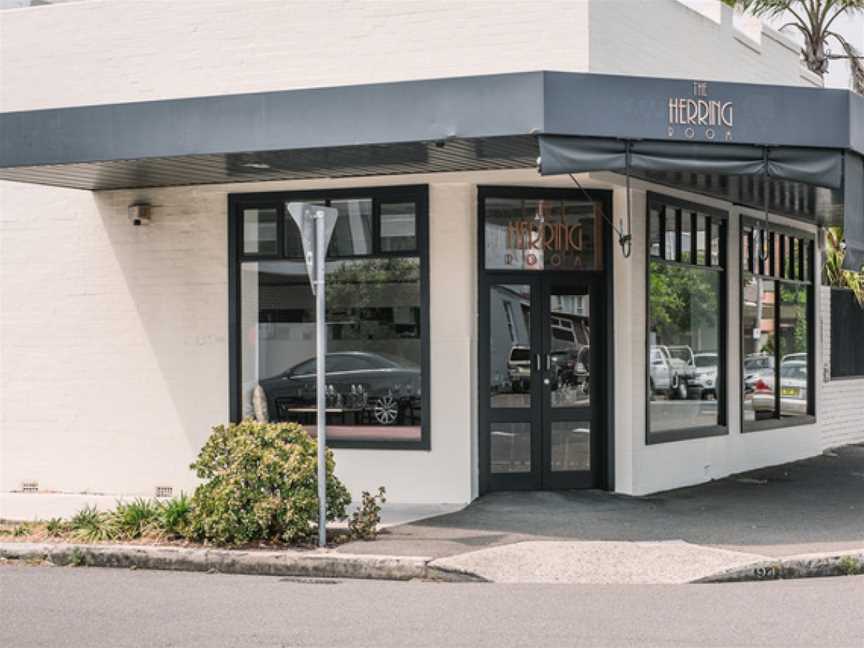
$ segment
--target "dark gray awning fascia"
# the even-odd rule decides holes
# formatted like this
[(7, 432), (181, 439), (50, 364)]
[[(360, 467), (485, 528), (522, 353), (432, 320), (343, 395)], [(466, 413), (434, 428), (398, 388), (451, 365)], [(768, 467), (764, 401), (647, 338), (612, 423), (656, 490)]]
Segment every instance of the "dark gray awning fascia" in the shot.
[(64, 108), (0, 114), (0, 168), (177, 157), (191, 155), (227, 154), (434, 141), (452, 138), (478, 138), (528, 134), (543, 129), (543, 73), (537, 72), (364, 85)]
[[(689, 96), (693, 80), (540, 71), (337, 87), (0, 113), (0, 170), (31, 166), (148, 159), (196, 155), (245, 153), (474, 138), (521, 136), (533, 133), (654, 140), (687, 141), (681, 132), (669, 137), (666, 118), (668, 97)], [(848, 149), (864, 155), (864, 100), (846, 91), (817, 88), (710, 82), (710, 95), (735, 102), (734, 143), (742, 144)]]

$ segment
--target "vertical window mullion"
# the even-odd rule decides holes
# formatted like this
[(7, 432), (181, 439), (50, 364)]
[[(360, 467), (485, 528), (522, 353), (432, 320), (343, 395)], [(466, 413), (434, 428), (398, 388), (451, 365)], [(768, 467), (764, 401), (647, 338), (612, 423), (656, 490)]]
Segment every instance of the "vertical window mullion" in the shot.
[(781, 345), (780, 328), (781, 307), (782, 299), (782, 289), (783, 283), (779, 281), (774, 281), (775, 291), (773, 317), (774, 347), (774, 413), (773, 418), (779, 419), (781, 402), (780, 396), (781, 392), (780, 379), (780, 366), (781, 354), (780, 349)]
[(659, 256), (662, 260), (666, 258), (666, 207), (662, 206), (658, 211), (659, 229), (659, 241), (660, 243)]

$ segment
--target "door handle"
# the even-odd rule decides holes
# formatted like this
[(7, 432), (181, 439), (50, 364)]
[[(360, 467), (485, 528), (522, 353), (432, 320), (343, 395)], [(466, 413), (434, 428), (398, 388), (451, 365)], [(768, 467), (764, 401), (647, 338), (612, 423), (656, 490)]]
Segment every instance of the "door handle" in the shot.
[(546, 358), (546, 370), (547, 372), (551, 370), (551, 355), (547, 353)]
[(536, 354), (536, 370), (539, 372), (541, 369), (541, 354)]

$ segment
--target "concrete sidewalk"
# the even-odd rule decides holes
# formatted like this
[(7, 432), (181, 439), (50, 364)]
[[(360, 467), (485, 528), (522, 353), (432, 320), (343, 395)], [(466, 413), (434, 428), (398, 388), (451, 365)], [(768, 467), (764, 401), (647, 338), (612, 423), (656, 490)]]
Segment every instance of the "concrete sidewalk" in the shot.
[(590, 571), (602, 555), (615, 556), (625, 577), (633, 565), (643, 562), (649, 571), (665, 563), (669, 569), (688, 561), (691, 567), (682, 567), (669, 577), (685, 579), (702, 570), (731, 569), (754, 561), (809, 554), (833, 554), (864, 549), (864, 443), (843, 448), (808, 460), (739, 475), (703, 485), (645, 497), (627, 497), (596, 491), (496, 493), (487, 495), (461, 511), (387, 529), (375, 542), (351, 542), (337, 550), (355, 554), (420, 555), (443, 560), (440, 564), (481, 574), (502, 576), (492, 566), (507, 561), (524, 565), (520, 573), (529, 573), (560, 560), (570, 570), (576, 560)]

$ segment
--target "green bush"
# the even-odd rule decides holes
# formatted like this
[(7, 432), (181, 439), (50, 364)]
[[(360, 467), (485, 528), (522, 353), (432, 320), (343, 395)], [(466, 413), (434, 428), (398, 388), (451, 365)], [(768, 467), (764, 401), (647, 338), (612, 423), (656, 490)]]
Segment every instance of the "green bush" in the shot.
[(189, 532), (190, 520), (191, 504), (189, 499), (186, 495), (181, 493), (179, 497), (170, 500), (161, 504), (158, 514), (157, 524), (160, 531), (170, 538), (183, 537)]
[(50, 519), (46, 524), (45, 528), (46, 532), (49, 537), (61, 537), (70, 530), (70, 524), (61, 518), (56, 517)]
[(142, 498), (138, 498), (128, 503), (118, 503), (113, 511), (109, 514), (110, 520), (117, 537), (125, 539), (136, 539), (148, 533), (158, 532), (159, 528), (159, 518), (161, 507), (158, 502)]
[(114, 524), (113, 516), (109, 513), (103, 513), (98, 511), (95, 506), (85, 506), (70, 519), (70, 527), (74, 538), (85, 541), (99, 541), (117, 538), (117, 530)]
[[(246, 420), (240, 423), (216, 427), (191, 467), (204, 482), (196, 490), (192, 498), (191, 533), (197, 539), (222, 544), (238, 544), (261, 541), (294, 543), (308, 538), (313, 534), (318, 515), (316, 441), (310, 437), (302, 427), (294, 423), (262, 423)], [(327, 520), (343, 519), (350, 495), (345, 487), (334, 475), (335, 461), (329, 448), (326, 455), (327, 473)]]
[(381, 520), (380, 515), (382, 505), (386, 502), (385, 489), (382, 485), (378, 490), (377, 494), (373, 495), (367, 491), (362, 491), (360, 506), (354, 511), (348, 524), (351, 538), (357, 540), (374, 540)]

